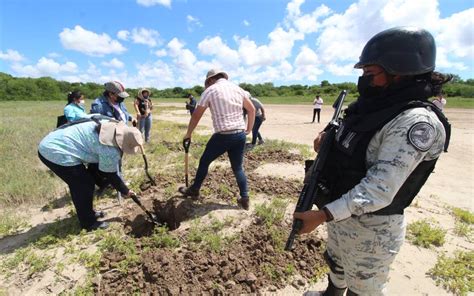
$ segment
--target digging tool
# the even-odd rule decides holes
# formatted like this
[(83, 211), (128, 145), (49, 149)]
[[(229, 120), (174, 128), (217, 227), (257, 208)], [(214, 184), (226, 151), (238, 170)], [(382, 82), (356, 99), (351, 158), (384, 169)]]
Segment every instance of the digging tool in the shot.
[(185, 182), (187, 188), (188, 186), (188, 157), (189, 149), (191, 141), (191, 139), (189, 138), (187, 138), (183, 140), (183, 146), (185, 150)]
[(157, 217), (146, 209), (141, 202), (139, 197), (137, 195), (133, 194), (132, 193), (131, 198), (144, 212), (145, 212), (150, 219), (153, 224), (157, 225), (161, 225), (162, 224), (158, 221)]
[(148, 164), (146, 156), (144, 152), (143, 146), (140, 145), (140, 149), (144, 160), (145, 166), (145, 172), (150, 181), (153, 186), (156, 186), (156, 182), (154, 180), (151, 176), (148, 170)]

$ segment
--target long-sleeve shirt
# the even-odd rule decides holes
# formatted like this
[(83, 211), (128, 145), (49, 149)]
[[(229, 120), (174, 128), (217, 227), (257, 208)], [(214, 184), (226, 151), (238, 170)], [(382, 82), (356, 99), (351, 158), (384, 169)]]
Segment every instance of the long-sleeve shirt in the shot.
[[(415, 108), (403, 112), (389, 122), (375, 134), (369, 143), (366, 154), (366, 159), (368, 170), (362, 181), (338, 199), (326, 205), (336, 221), (342, 220), (354, 215), (358, 216), (367, 213), (371, 213), (390, 205), (393, 199), (407, 178), (421, 162), (436, 159), (442, 153), (446, 136), (444, 128), (434, 112), (424, 108)], [(423, 133), (421, 128), (418, 134), (409, 131), (418, 124), (426, 127), (428, 123), (432, 128), (425, 129), (430, 133)], [(425, 151), (416, 148), (408, 139), (409, 133), (413, 140), (429, 148)]]
[(73, 103), (69, 103), (71, 104), (66, 105), (64, 109), (64, 114), (68, 122), (70, 122), (78, 120), (83, 118), (87, 118), (88, 116), (83, 106)]

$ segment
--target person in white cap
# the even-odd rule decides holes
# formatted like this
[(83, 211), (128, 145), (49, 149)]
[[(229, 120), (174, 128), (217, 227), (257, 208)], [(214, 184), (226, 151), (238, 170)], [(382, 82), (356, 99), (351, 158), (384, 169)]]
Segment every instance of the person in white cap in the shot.
[(123, 153), (134, 154), (138, 152), (143, 143), (142, 135), (138, 129), (126, 126), (123, 122), (116, 122), (102, 121), (99, 126), (95, 121), (87, 121), (57, 129), (47, 135), (39, 144), (38, 153), (40, 160), (68, 185), (81, 227), (89, 231), (101, 228), (108, 228), (108, 223), (96, 219), (104, 216), (103, 212), (94, 212), (93, 207), (93, 197), (95, 182), (93, 174), (86, 168), (85, 164), (93, 164), (98, 165), (99, 173), (111, 183), (113, 187), (125, 196), (130, 197), (134, 192), (129, 189), (117, 173), (118, 164), (122, 157)]
[[(247, 183), (247, 179), (243, 167), (243, 158), (246, 139), (246, 135), (252, 131), (255, 117), (255, 109), (250, 99), (250, 94), (235, 84), (228, 81), (228, 74), (221, 70), (213, 69), (207, 73), (205, 84), (205, 89), (197, 106), (191, 117), (184, 140), (191, 139), (192, 133), (199, 122), (206, 109), (210, 108), (214, 129), (214, 133), (209, 140), (202, 156), (201, 156), (195, 179), (192, 185), (188, 188), (184, 187), (179, 188), (179, 192), (186, 196), (197, 198), (199, 195), (200, 188), (208, 172), (209, 165), (221, 155), (227, 152), (233, 172), (236, 178), (240, 193), (240, 197), (237, 201), (239, 206), (246, 210), (249, 210), (249, 197)], [(246, 126), (242, 113), (242, 107), (248, 112), (248, 121)]]
[(130, 115), (124, 103), (125, 98), (129, 97), (129, 94), (125, 90), (124, 85), (117, 81), (111, 81), (104, 84), (105, 90), (101, 96), (95, 99), (91, 106), (91, 113), (99, 114), (107, 116), (126, 123), (130, 121), (134, 122), (134, 126), (136, 124), (136, 120)]

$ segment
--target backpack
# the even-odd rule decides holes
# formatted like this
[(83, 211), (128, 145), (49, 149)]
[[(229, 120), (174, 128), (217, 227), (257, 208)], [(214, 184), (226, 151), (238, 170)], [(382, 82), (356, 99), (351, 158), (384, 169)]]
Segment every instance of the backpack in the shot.
[(57, 121), (56, 128), (57, 128), (67, 123), (68, 122), (66, 116), (64, 115), (59, 116), (57, 117)]

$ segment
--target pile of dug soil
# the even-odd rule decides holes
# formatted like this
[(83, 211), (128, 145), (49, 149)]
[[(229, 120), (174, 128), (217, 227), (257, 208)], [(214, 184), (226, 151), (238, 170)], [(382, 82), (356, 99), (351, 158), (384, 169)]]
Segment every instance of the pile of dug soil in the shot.
[[(116, 294), (130, 294), (138, 289), (142, 293), (147, 293), (163, 295), (202, 294), (212, 294), (216, 295), (249, 293), (278, 290), (289, 284), (304, 286), (315, 276), (318, 266), (322, 266), (322, 257), (320, 253), (321, 243), (316, 237), (310, 236), (294, 244), (295, 248), (290, 252), (281, 251), (280, 246), (274, 244), (272, 240), (272, 233), (266, 225), (255, 223), (241, 233), (240, 237), (218, 253), (207, 250), (196, 249), (186, 246), (179, 249), (154, 249), (146, 251), (140, 250), (141, 264), (129, 268), (126, 273), (116, 272), (105, 272), (95, 288), (96, 292)], [(101, 263), (101, 270), (106, 271), (114, 269), (119, 261), (124, 259), (123, 254), (114, 252), (105, 254)], [(142, 246), (137, 240), (137, 249)], [(296, 281), (294, 275), (300, 275)]]
[[(125, 271), (118, 271), (119, 262), (126, 259), (124, 254), (117, 252), (106, 252), (101, 261), (101, 275), (95, 286), (95, 291), (100, 294), (128, 294), (138, 291), (145, 293), (164, 295), (197, 294), (236, 294), (275, 291), (291, 284), (298, 287), (304, 286), (316, 275), (318, 266), (322, 266), (321, 243), (313, 234), (294, 244), (295, 249), (290, 252), (282, 251), (291, 226), (287, 224), (267, 226), (253, 215), (251, 224), (219, 251), (213, 251), (205, 246), (195, 244), (187, 241), (186, 237), (180, 238), (180, 247), (176, 249), (164, 248), (151, 248), (143, 245), (142, 237), (152, 235), (154, 227), (140, 209), (134, 207), (125, 219), (125, 229), (135, 244), (139, 261)], [(167, 225), (170, 230), (178, 229), (182, 221), (193, 219), (197, 211), (207, 213), (218, 208), (227, 207), (235, 207), (231, 201), (237, 197), (239, 192), (231, 168), (217, 168), (209, 173), (203, 186), (202, 200), (183, 199), (179, 194), (167, 200), (161, 194), (165, 188), (179, 183), (179, 175), (156, 175), (157, 186), (148, 186), (142, 193), (142, 201), (147, 208), (152, 210), (163, 224)], [(252, 171), (263, 161), (277, 162), (285, 161), (289, 162), (302, 161), (301, 156), (283, 151), (277, 150), (267, 152), (247, 153), (246, 160), (247, 175), (251, 191), (267, 195), (271, 198), (277, 195), (297, 197), (302, 185), (298, 181), (272, 177), (262, 177)], [(207, 202), (209, 200), (224, 201), (223, 204)]]

